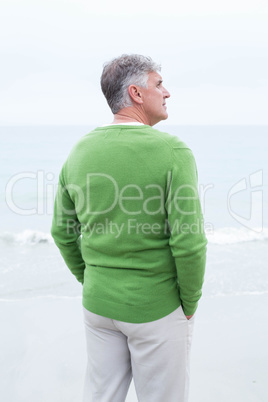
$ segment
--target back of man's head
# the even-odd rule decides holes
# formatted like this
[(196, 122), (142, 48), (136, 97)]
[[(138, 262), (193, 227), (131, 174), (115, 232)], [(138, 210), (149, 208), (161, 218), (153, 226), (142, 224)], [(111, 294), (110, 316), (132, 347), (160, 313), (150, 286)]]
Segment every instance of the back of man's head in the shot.
[(123, 55), (105, 64), (103, 70), (101, 78), (101, 85), (102, 91), (113, 114), (117, 113), (122, 109), (126, 107), (132, 106), (132, 102), (128, 92), (128, 87), (131, 85), (137, 85), (141, 87), (147, 87), (148, 73), (161, 70), (161, 66), (153, 61), (150, 57), (146, 57), (141, 55), (133, 54), (131, 55)]

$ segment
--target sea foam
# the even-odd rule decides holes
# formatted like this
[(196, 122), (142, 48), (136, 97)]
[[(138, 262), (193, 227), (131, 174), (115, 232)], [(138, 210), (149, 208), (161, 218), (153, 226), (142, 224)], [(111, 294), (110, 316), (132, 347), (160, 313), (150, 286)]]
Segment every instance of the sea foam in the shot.
[(42, 243), (53, 243), (53, 239), (51, 235), (48, 233), (32, 230), (24, 230), (23, 232), (17, 233), (3, 232), (5, 233), (0, 234), (0, 240), (8, 243), (13, 244), (11, 243), (22, 245), (34, 245)]
[[(207, 233), (206, 235), (209, 243), (214, 244), (220, 245), (241, 243), (246, 242), (253, 242), (268, 241), (268, 228), (263, 228), (261, 231), (259, 228), (253, 229), (242, 228), (226, 227), (216, 229), (211, 233)], [(42, 243), (53, 244), (53, 239), (50, 233), (32, 230), (24, 230), (24, 231), (17, 233), (4, 232), (0, 234), (0, 241), (5, 242), (11, 244), (22, 245), (37, 245)]]
[(214, 244), (222, 245), (229, 244), (243, 243), (246, 242), (264, 241), (268, 240), (268, 228), (263, 228), (262, 230), (259, 228), (252, 229), (244, 228), (225, 227), (217, 229), (212, 233), (207, 233), (208, 242)]

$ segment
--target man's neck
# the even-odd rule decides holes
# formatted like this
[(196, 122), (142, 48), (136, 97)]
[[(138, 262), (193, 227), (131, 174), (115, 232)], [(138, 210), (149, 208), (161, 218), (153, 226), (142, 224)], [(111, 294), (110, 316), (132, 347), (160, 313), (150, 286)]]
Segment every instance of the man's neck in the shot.
[(136, 123), (138, 122), (147, 125), (149, 124), (145, 117), (134, 108), (130, 107), (120, 110), (116, 115), (115, 113), (114, 117), (113, 124), (126, 123), (134, 122)]

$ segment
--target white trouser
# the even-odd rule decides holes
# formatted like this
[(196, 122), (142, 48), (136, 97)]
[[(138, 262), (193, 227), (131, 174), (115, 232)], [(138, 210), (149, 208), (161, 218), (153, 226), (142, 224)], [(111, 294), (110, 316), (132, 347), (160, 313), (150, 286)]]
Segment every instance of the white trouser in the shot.
[(139, 402), (184, 402), (188, 401), (189, 375), (189, 355), (194, 321), (194, 317), (187, 321), (181, 306), (170, 314), (158, 320), (146, 323), (135, 324), (114, 320), (92, 313), (84, 308), (84, 312), (86, 336), (88, 359), (88, 366), (85, 381), (84, 402), (124, 402), (133, 376), (135, 388)]

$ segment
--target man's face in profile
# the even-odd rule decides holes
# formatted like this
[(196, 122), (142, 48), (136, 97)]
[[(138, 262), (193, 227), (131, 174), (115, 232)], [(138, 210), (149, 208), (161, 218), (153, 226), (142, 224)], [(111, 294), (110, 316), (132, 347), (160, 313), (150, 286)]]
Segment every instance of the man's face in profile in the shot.
[(141, 88), (142, 98), (143, 96), (143, 102), (142, 107), (144, 111), (146, 116), (150, 122), (151, 127), (162, 120), (166, 120), (168, 116), (166, 103), (166, 99), (170, 97), (170, 95), (163, 85), (163, 81), (161, 75), (156, 72), (152, 72), (148, 74), (147, 88)]

